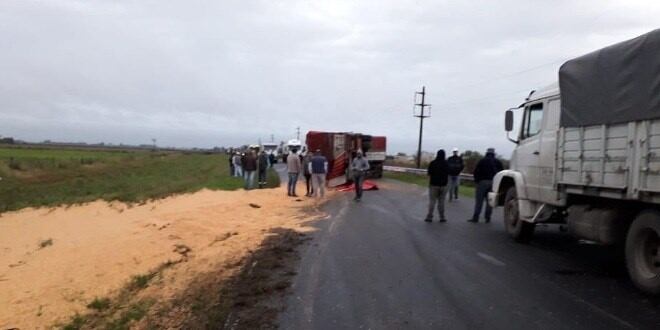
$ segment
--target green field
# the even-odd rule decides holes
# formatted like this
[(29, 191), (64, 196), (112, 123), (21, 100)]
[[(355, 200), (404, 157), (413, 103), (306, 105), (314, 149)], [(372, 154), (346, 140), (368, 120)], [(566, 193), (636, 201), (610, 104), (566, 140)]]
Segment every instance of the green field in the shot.
[[(98, 199), (133, 203), (164, 197), (178, 193), (192, 192), (205, 188), (220, 190), (235, 190), (243, 187), (243, 179), (229, 176), (229, 166), (227, 156), (218, 154), (210, 154), (175, 152), (92, 150), (0, 147), (0, 212), (20, 209), (31, 206), (53, 206), (86, 202)], [(268, 177), (269, 187), (279, 187), (279, 176), (271, 169)]]
[[(409, 173), (405, 173), (385, 172), (383, 177), (417, 185), (427, 187), (429, 183), (428, 177), (424, 175), (420, 175)], [(459, 188), (459, 195), (469, 197), (474, 197), (475, 191), (474, 186), (470, 183), (463, 182)]]

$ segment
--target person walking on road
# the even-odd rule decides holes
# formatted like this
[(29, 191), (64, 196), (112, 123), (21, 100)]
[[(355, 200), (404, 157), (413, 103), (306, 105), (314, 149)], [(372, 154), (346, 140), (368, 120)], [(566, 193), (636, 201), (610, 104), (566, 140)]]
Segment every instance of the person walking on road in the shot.
[(244, 176), (245, 184), (244, 186), (245, 190), (249, 190), (253, 188), (255, 179), (256, 172), (258, 168), (258, 163), (257, 156), (254, 150), (249, 150), (244, 158)]
[(445, 151), (441, 149), (437, 152), (436, 158), (429, 164), (427, 172), (429, 179), (429, 199), (428, 212), (425, 221), (428, 222), (432, 222), (434, 211), (437, 203), (438, 214), (439, 213), (439, 222), (446, 222), (444, 210), (444, 205), (447, 189), (449, 170), (448, 162), (445, 158)]
[(454, 154), (447, 159), (449, 179), (448, 190), (450, 203), (453, 199), (457, 200), (460, 183), (460, 175), (464, 168), (464, 163), (462, 158), (459, 154), (458, 148), (453, 148), (452, 153)]
[(258, 174), (259, 188), (264, 188), (267, 184), (267, 171), (270, 166), (269, 163), (269, 158), (265, 151), (262, 150), (259, 155), (258, 160)]
[(303, 173), (305, 178), (306, 184), (306, 195), (304, 196), (311, 197), (313, 192), (312, 187), (312, 174), (310, 168), (311, 161), (312, 157), (311, 153), (307, 152), (303, 158), (302, 161)]
[(238, 177), (242, 177), (243, 174), (242, 169), (242, 165), (240, 152), (236, 152), (232, 158), (233, 160), (234, 167), (235, 173), (234, 171), (234, 176)]
[(492, 207), (488, 204), (487, 197), (492, 188), (492, 180), (496, 173), (503, 170), (503, 165), (495, 156), (495, 148), (488, 148), (485, 157), (478, 162), (473, 174), (476, 186), (475, 195), (475, 204), (473, 217), (467, 221), (477, 223), (479, 220), (484, 201), (486, 204), (485, 215), (485, 222), (489, 224), (492, 213)]
[(270, 167), (272, 167), (276, 162), (276, 158), (274, 154), (274, 152), (272, 152), (268, 155)]
[(302, 168), (301, 164), (300, 159), (296, 153), (297, 151), (296, 149), (292, 149), (290, 153), (288, 154), (286, 162), (287, 162), (288, 179), (288, 196), (294, 197), (298, 197), (296, 194), (296, 186), (299, 174)]
[(325, 190), (325, 180), (327, 175), (328, 169), (328, 162), (326, 158), (321, 154), (321, 150), (317, 149), (309, 164), (309, 170), (312, 174), (313, 192), (314, 196), (323, 198)]
[(355, 188), (356, 196), (354, 200), (358, 202), (361, 201), (363, 190), (363, 182), (367, 171), (371, 168), (367, 160), (363, 155), (361, 151), (357, 151), (356, 157), (353, 160), (351, 164), (351, 171), (352, 171)]

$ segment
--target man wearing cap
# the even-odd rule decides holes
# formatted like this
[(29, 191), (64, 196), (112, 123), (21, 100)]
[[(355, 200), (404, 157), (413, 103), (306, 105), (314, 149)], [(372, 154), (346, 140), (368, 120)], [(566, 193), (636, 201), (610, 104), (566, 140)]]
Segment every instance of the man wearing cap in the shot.
[(258, 168), (258, 161), (255, 149), (249, 149), (244, 157), (243, 164), (244, 187), (245, 191), (254, 188), (254, 184), (256, 172)]
[(287, 188), (288, 192), (288, 196), (294, 197), (298, 197), (296, 194), (296, 187), (298, 179), (298, 176), (302, 169), (302, 165), (299, 157), (297, 154), (297, 149), (292, 148), (286, 159), (288, 175), (289, 177)]
[(460, 182), (460, 175), (464, 168), (464, 163), (462, 158), (459, 154), (458, 148), (453, 148), (452, 153), (454, 154), (447, 159), (449, 179), (449, 188), (448, 190), (450, 203), (453, 199), (458, 200), (458, 193)]
[(326, 158), (321, 154), (321, 150), (317, 149), (314, 154), (309, 163), (309, 172), (311, 173), (312, 177), (313, 193), (315, 197), (324, 197), (325, 181), (328, 169), (328, 162)]
[(492, 212), (492, 208), (487, 202), (487, 194), (492, 188), (492, 180), (496, 173), (503, 170), (503, 165), (495, 156), (495, 148), (488, 148), (485, 157), (478, 162), (473, 174), (474, 176), (474, 181), (476, 185), (475, 196), (475, 205), (473, 217), (467, 221), (477, 223), (480, 216), (483, 203), (486, 202), (485, 219), (486, 223), (490, 222)]
[(430, 223), (433, 219), (434, 209), (437, 204), (440, 222), (446, 222), (444, 210), (445, 195), (447, 191), (448, 175), (448, 165), (445, 156), (445, 151), (441, 149), (437, 152), (436, 158), (429, 164), (427, 172), (429, 179), (429, 201), (428, 212), (425, 221)]

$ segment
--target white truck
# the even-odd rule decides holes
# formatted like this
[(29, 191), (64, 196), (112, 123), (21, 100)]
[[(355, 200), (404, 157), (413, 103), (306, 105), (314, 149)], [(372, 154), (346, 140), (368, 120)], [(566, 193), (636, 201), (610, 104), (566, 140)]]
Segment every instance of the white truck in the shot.
[(274, 142), (265, 142), (261, 144), (261, 148), (268, 154), (272, 154), (276, 157), (278, 156), (278, 152), (279, 144)]
[[(531, 93), (521, 106), (506, 111), (505, 122), (507, 137), (517, 145), (511, 157), (510, 169), (499, 172), (494, 178), (492, 192), (488, 195), (491, 206), (503, 206), (506, 231), (518, 242), (530, 241), (537, 223), (563, 223), (572, 234), (580, 238), (606, 245), (619, 245), (625, 249), (626, 266), (633, 282), (639, 289), (652, 294), (660, 294), (660, 30), (656, 30), (636, 38), (620, 43), (568, 61), (559, 69), (559, 83)], [(516, 140), (507, 135), (513, 130), (513, 111), (522, 112), (522, 122)]]

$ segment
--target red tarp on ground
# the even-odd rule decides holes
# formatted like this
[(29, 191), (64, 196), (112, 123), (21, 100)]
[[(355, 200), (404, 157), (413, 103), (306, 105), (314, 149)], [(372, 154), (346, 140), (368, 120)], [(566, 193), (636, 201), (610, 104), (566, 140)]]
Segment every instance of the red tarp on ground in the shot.
[[(337, 191), (341, 191), (343, 192), (350, 191), (354, 191), (355, 187), (354, 183), (351, 182), (334, 187)], [(371, 190), (378, 190), (378, 186), (372, 181), (368, 180), (365, 180), (362, 185), (364, 191)]]

